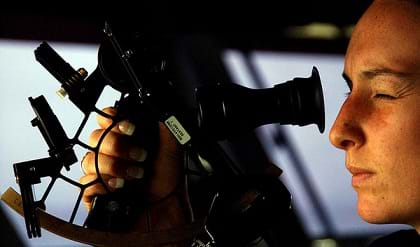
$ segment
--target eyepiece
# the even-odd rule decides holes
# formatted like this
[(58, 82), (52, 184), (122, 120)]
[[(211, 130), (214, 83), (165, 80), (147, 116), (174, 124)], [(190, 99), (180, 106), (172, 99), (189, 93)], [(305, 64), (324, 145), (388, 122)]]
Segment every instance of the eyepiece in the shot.
[(253, 129), (262, 125), (274, 123), (298, 125), (303, 126), (315, 123), (321, 133), (325, 130), (325, 122), (324, 103), (321, 83), (318, 71), (314, 66), (310, 78), (295, 78), (289, 81), (276, 85), (272, 88), (260, 89), (250, 89), (237, 84), (230, 83), (205, 86), (196, 89), (196, 98), (198, 106), (198, 122), (199, 128), (210, 136), (218, 140), (225, 139)]

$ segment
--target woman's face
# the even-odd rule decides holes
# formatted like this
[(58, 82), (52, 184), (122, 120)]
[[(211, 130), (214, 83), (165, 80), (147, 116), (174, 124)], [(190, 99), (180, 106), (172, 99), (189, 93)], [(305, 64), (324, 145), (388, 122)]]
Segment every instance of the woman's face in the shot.
[(353, 33), (346, 55), (344, 73), (350, 92), (339, 113), (330, 133), (331, 144), (346, 151), (346, 167), (352, 174), (352, 184), (358, 195), (358, 212), (363, 219), (372, 223), (400, 223), (414, 225), (420, 233), (420, 8), (400, 1), (382, 0), (374, 3), (361, 19)]

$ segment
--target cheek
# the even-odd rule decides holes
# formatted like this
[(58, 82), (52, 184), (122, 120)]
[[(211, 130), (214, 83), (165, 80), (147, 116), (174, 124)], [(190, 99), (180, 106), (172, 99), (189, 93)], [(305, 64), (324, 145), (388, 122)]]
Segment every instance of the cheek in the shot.
[(413, 104), (383, 104), (380, 106), (371, 106), (365, 111), (366, 115), (365, 127), (367, 139), (367, 143), (373, 148), (378, 150), (382, 150), (389, 156), (395, 156), (400, 157), (406, 155), (418, 154), (420, 158), (420, 153), (415, 149), (420, 149), (420, 112), (412, 110)]
[[(411, 191), (414, 193), (410, 196), (416, 195), (420, 197), (420, 113), (411, 109), (406, 108), (405, 110), (406, 114), (400, 114), (395, 117), (393, 122), (396, 124), (388, 124), (388, 129), (390, 129), (388, 144), (388, 150), (389, 156), (392, 156), (393, 165), (391, 163), (392, 173), (397, 177), (396, 180), (400, 180), (401, 186), (406, 186), (406, 191)], [(420, 199), (416, 200), (420, 203)]]
[(376, 138), (380, 142), (376, 144), (387, 148), (388, 155), (394, 155), (404, 160), (407, 158), (415, 158), (420, 161), (420, 112), (415, 110), (414, 104), (411, 104), (405, 107), (403, 105), (396, 107), (389, 106), (377, 110), (371, 120), (372, 132), (372, 138)]
[[(377, 188), (369, 195), (377, 195), (373, 197), (361, 198), (359, 211), (366, 216), (373, 214), (369, 210), (374, 209), (373, 205), (382, 205), (385, 212), (388, 204), (390, 210), (388, 215), (392, 215), (392, 211), (399, 212), (404, 212), (410, 215), (420, 209), (420, 112), (416, 110), (415, 103), (405, 105), (390, 105), (386, 107), (376, 108), (366, 122), (366, 126), (367, 140), (366, 144), (370, 154), (370, 158), (376, 166), (377, 171), (380, 175)], [(403, 213), (399, 216), (395, 214), (395, 217), (403, 217)], [(375, 198), (374, 202), (369, 200)]]
[(372, 111), (368, 121), (366, 124), (367, 146), (374, 155), (374, 159), (378, 158), (379, 170), (388, 169), (389, 175), (394, 174), (413, 176), (418, 177), (420, 182), (420, 173), (415, 174), (413, 171), (419, 172), (420, 162), (420, 112), (415, 110), (414, 104), (409, 104), (391, 105), (378, 108)]
[(373, 104), (369, 106), (367, 104), (366, 108), (366, 112), (367, 126), (369, 126), (371, 134), (372, 133), (377, 133), (379, 132), (384, 134), (382, 135), (387, 135), (393, 132), (391, 131), (386, 131), (391, 128), (395, 128), (396, 127), (395, 123), (394, 118), (396, 118), (395, 113), (395, 109), (394, 109), (390, 106), (386, 106), (378, 107)]

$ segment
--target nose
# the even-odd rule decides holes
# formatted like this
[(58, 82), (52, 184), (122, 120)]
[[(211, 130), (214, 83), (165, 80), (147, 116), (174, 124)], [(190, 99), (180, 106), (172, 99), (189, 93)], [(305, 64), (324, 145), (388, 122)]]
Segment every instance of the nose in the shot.
[(364, 143), (365, 139), (364, 133), (361, 124), (361, 108), (350, 102), (348, 98), (342, 106), (332, 127), (329, 134), (329, 138), (331, 143), (336, 147), (347, 151), (348, 149), (360, 147)]

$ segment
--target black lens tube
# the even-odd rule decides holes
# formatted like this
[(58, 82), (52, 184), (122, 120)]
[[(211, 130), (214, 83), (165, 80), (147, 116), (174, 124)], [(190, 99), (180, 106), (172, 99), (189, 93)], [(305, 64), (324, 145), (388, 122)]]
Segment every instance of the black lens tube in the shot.
[(298, 125), (303, 126), (311, 124), (316, 124), (321, 134), (324, 130), (325, 126), (325, 117), (323, 93), (319, 74), (317, 69), (313, 66), (312, 75), (308, 78), (295, 78), (289, 81), (276, 85), (272, 88), (260, 89), (251, 89), (234, 83), (218, 84), (196, 88), (196, 98), (198, 106), (198, 122), (199, 128), (213, 138), (221, 140), (234, 136), (253, 129), (262, 125), (274, 123)]

